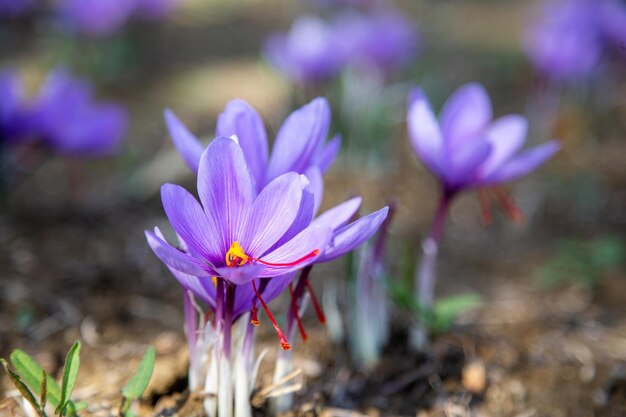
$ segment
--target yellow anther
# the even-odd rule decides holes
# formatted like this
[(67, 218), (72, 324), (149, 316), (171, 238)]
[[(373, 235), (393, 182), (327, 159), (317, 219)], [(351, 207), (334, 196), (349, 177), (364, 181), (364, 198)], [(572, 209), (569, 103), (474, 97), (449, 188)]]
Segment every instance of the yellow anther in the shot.
[(217, 287), (218, 281), (218, 277), (216, 276), (214, 276), (211, 278), (213, 283), (215, 287)]
[(243, 266), (249, 261), (249, 257), (245, 253), (243, 249), (238, 243), (237, 241), (234, 241), (229, 249), (226, 254), (225, 259), (227, 267)]

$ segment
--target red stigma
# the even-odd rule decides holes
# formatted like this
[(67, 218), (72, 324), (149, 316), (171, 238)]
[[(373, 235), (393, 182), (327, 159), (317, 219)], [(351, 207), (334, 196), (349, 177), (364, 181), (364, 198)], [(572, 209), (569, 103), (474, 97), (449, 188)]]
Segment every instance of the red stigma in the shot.
[(255, 304), (252, 305), (251, 314), (251, 324), (253, 324), (255, 326), (259, 326), (260, 324), (260, 322), (258, 318), (257, 309)]
[(308, 254), (296, 260), (291, 262), (281, 263), (273, 263), (262, 260), (258, 258), (249, 258), (252, 260), (260, 263), (264, 265), (278, 267), (288, 267), (295, 266), (312, 258), (319, 254), (319, 249), (316, 249)]
[(287, 340), (283, 332), (279, 326), (270, 310), (258, 291), (254, 280), (252, 280), (253, 289), (257, 298), (260, 302), (273, 325), (279, 337), (280, 345), (283, 350), (290, 350), (290, 345)]
[(320, 323), (325, 324), (326, 322), (325, 316), (321, 307), (314, 292), (314, 291), (307, 277), (305, 284), (310, 294), (312, 302), (316, 311), (317, 316)]
[(299, 331), (304, 342), (306, 342), (308, 338), (307, 334), (305, 330), (300, 316), (298, 306), (295, 297), (292, 283), (289, 283), (289, 290), (291, 298), (291, 306)]

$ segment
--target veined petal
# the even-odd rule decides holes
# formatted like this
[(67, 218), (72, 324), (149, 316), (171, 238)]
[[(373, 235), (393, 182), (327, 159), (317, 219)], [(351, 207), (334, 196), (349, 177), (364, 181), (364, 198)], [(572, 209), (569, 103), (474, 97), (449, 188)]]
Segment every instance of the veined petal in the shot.
[(216, 131), (216, 135), (229, 137), (233, 135), (237, 136), (247, 162), (251, 173), (255, 180), (258, 193), (266, 183), (265, 177), (268, 161), (268, 142), (265, 127), (261, 118), (257, 112), (245, 101), (240, 99), (236, 99), (229, 102), (218, 118)]
[(361, 197), (357, 196), (338, 205), (332, 208), (327, 210), (315, 219), (312, 223), (313, 225), (330, 227), (333, 231), (345, 225), (356, 212), (360, 206), (362, 201)]
[(221, 267), (215, 269), (216, 273), (221, 277), (236, 285), (242, 285), (248, 283), (254, 279), (258, 278), (264, 269), (264, 265), (252, 264), (248, 264), (243, 266), (237, 267)]
[(208, 276), (210, 273), (206, 271), (211, 267), (204, 265), (198, 260), (184, 253), (173, 247), (155, 235), (153, 232), (145, 231), (145, 233), (148, 243), (157, 257), (168, 266), (183, 273), (196, 276)]
[(290, 240), (303, 230), (309, 226), (314, 216), (314, 201), (315, 199), (309, 185), (304, 188), (302, 192), (302, 197), (298, 213), (290, 228), (289, 229), (270, 250), (274, 250), (284, 243)]
[(493, 184), (511, 181), (523, 176), (533, 171), (555, 154), (560, 148), (560, 144), (555, 139), (548, 142), (530, 149), (515, 157), (505, 164), (484, 180), (484, 184)]
[(330, 167), (336, 158), (339, 152), (341, 145), (342, 139), (340, 135), (335, 135), (329, 142), (325, 144), (315, 159), (314, 163), (318, 166), (322, 173), (325, 173)]
[(314, 262), (316, 259), (324, 250), (329, 243), (332, 231), (328, 227), (309, 226), (289, 241), (276, 249), (267, 255), (261, 258), (262, 261), (275, 264), (280, 263), (291, 263), (303, 258), (313, 253), (318, 250), (319, 254), (311, 257), (306, 260), (290, 266), (273, 266), (263, 265), (264, 269), (259, 276), (266, 277), (272, 277), (288, 273), (302, 268)]
[(186, 127), (180, 120), (170, 109), (166, 109), (164, 113), (165, 120), (171, 138), (178, 152), (179, 152), (190, 169), (196, 174), (198, 173), (200, 159), (204, 148), (200, 142)]
[(257, 257), (263, 254), (283, 236), (291, 226), (299, 212), (303, 186), (299, 174), (293, 172), (282, 175), (270, 182), (261, 192), (254, 201), (249, 212), (244, 235), (242, 240), (246, 253), (251, 256)]
[(437, 120), (428, 101), (423, 94), (412, 93), (412, 95), (418, 97), (409, 106), (407, 121), (409, 134), (414, 151), (424, 164), (436, 175), (441, 177), (445, 170), (443, 161), (445, 160), (443, 137)]
[(326, 100), (322, 98), (317, 98), (308, 104), (290, 114), (281, 127), (278, 132), (270, 159), (267, 179), (271, 179), (290, 171), (301, 173), (311, 165), (314, 154), (327, 135), (330, 121), (330, 109)]
[(448, 151), (459, 146), (467, 140), (475, 139), (488, 124), (492, 118), (492, 111), (490, 99), (487, 93), (482, 85), (475, 83), (469, 83), (457, 89), (447, 101), (442, 109), (440, 116), (440, 120), (442, 132), (447, 144)]
[(222, 252), (218, 242), (219, 234), (217, 227), (208, 219), (203, 209), (194, 197), (182, 187), (174, 184), (164, 184), (161, 188), (161, 193), (163, 206), (169, 221), (176, 232), (192, 251), (213, 262), (222, 258), (224, 252)]
[(388, 206), (359, 219), (335, 232), (331, 242), (323, 254), (316, 262), (327, 262), (337, 258), (352, 250), (366, 241), (375, 234), (378, 229), (387, 216), (388, 212)]
[(481, 176), (486, 177), (509, 160), (523, 145), (525, 141), (528, 129), (528, 122), (524, 117), (517, 115), (508, 115), (495, 120), (488, 129), (485, 136), (492, 146), (491, 152), (480, 168)]
[(255, 192), (253, 186), (253, 180), (248, 169), (241, 147), (231, 138), (219, 137), (212, 141), (202, 155), (198, 173), (198, 193), (208, 220), (215, 228), (217, 233), (216, 240), (220, 248), (220, 253), (226, 254), (232, 243), (242, 236), (248, 215), (248, 211), (254, 200)]
[(318, 166), (310, 166), (304, 173), (310, 184), (310, 189), (313, 194), (314, 200), (314, 213), (317, 213), (321, 205), (323, 199), (324, 189), (324, 184), (322, 174)]

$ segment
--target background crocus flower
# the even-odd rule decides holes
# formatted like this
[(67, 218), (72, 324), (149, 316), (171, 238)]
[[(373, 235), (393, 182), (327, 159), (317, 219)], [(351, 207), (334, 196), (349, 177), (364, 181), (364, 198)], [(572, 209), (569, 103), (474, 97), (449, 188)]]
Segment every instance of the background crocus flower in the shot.
[(343, 45), (344, 53), (347, 57), (347, 64), (365, 71), (386, 74), (398, 69), (415, 59), (417, 51), (418, 38), (415, 24), (399, 13), (389, 10), (366, 13), (348, 13), (338, 16), (336, 20), (336, 35)]
[(131, 16), (134, 10), (135, 4), (135, 0), (58, 0), (57, 7), (57, 11), (60, 19), (64, 26), (70, 30), (82, 33), (92, 37), (104, 37), (113, 34), (122, 28)]
[(180, 4), (183, 0), (134, 0), (135, 2), (134, 14), (135, 16), (150, 20), (157, 20), (165, 18), (171, 14)]
[(524, 41), (527, 54), (538, 71), (548, 78), (559, 81), (581, 81), (591, 76), (609, 49), (619, 49), (626, 40), (626, 7), (618, 1), (610, 0), (556, 0), (545, 2), (537, 18), (530, 24)]
[(33, 0), (0, 0), (0, 17), (8, 17), (10, 18), (20, 16), (32, 10), (34, 4)]
[(302, 16), (295, 21), (288, 33), (272, 35), (267, 41), (263, 53), (272, 65), (286, 76), (302, 84), (316, 84), (330, 79), (338, 75), (347, 60), (340, 41), (337, 36), (336, 29), (332, 24), (313, 16)]
[[(424, 254), (417, 271), (416, 297), (422, 310), (428, 311), (432, 308), (434, 300), (434, 274), (439, 243), (442, 236), (444, 223), (451, 203), (455, 196), (467, 189), (479, 189), (484, 215), (489, 215), (486, 199), (488, 195), (485, 187), (491, 187), (495, 198), (515, 221), (522, 216), (503, 189), (494, 186), (514, 180), (532, 172), (557, 152), (559, 148), (558, 141), (552, 140), (520, 153), (525, 140), (528, 128), (526, 119), (518, 115), (507, 115), (492, 121), (491, 102), (484, 88), (478, 84), (472, 83), (459, 87), (445, 103), (437, 120), (425, 93), (419, 89), (413, 90), (409, 98), (408, 119), (409, 136), (414, 150), (419, 158), (441, 183), (441, 196), (429, 235), (423, 242)], [(422, 349), (426, 341), (425, 328), (415, 328), (412, 334), (412, 346)]]
[(15, 143), (23, 139), (29, 132), (31, 127), (30, 122), (30, 114), (20, 78), (15, 72), (8, 70), (0, 71), (0, 144), (2, 145)]
[(126, 130), (127, 124), (127, 117), (125, 112), (120, 106), (112, 104), (94, 102), (91, 86), (83, 80), (73, 78), (66, 72), (62, 70), (56, 70), (49, 74), (40, 91), (35, 103), (33, 111), (33, 119), (34, 127), (42, 143), (55, 152), (68, 155), (95, 156), (105, 156), (115, 152)]

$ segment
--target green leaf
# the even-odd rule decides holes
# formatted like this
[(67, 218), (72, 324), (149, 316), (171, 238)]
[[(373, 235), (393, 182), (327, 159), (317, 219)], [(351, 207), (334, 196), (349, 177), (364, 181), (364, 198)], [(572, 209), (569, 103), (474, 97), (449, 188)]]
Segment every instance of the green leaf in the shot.
[(468, 293), (440, 299), (436, 301), (433, 311), (433, 321), (432, 326), (435, 331), (444, 331), (451, 327), (459, 313), (480, 306), (482, 303), (482, 299), (478, 294), (472, 293)]
[[(41, 395), (41, 376), (44, 371), (43, 369), (33, 358), (23, 351), (18, 349), (13, 352), (10, 357), (11, 363), (22, 376), (26, 383), (37, 395)], [(48, 374), (46, 378), (47, 392), (47, 400), (53, 407), (57, 407), (59, 405), (61, 396), (61, 389), (57, 382)]]
[(46, 370), (42, 370), (42, 377), (40, 387), (40, 400), (41, 408), (44, 410), (47, 402), (47, 375), (45, 371)]
[(133, 400), (139, 398), (143, 393), (147, 387), (153, 371), (155, 360), (155, 348), (151, 346), (147, 350), (144, 355), (135, 374), (124, 388), (122, 388), (122, 395), (129, 400)]
[(80, 346), (80, 342), (75, 342), (71, 347), (67, 355), (64, 367), (61, 392), (61, 399), (59, 404), (55, 410), (55, 414), (64, 414), (64, 410), (68, 402), (74, 387), (78, 372), (80, 361), (79, 356)]
[(0, 364), (5, 370), (8, 374), (13, 384), (18, 390), (23, 397), (29, 402), (38, 413), (41, 417), (45, 417), (44, 411), (35, 398), (33, 394), (18, 374), (9, 368), (7, 362), (3, 359), (0, 358)]

